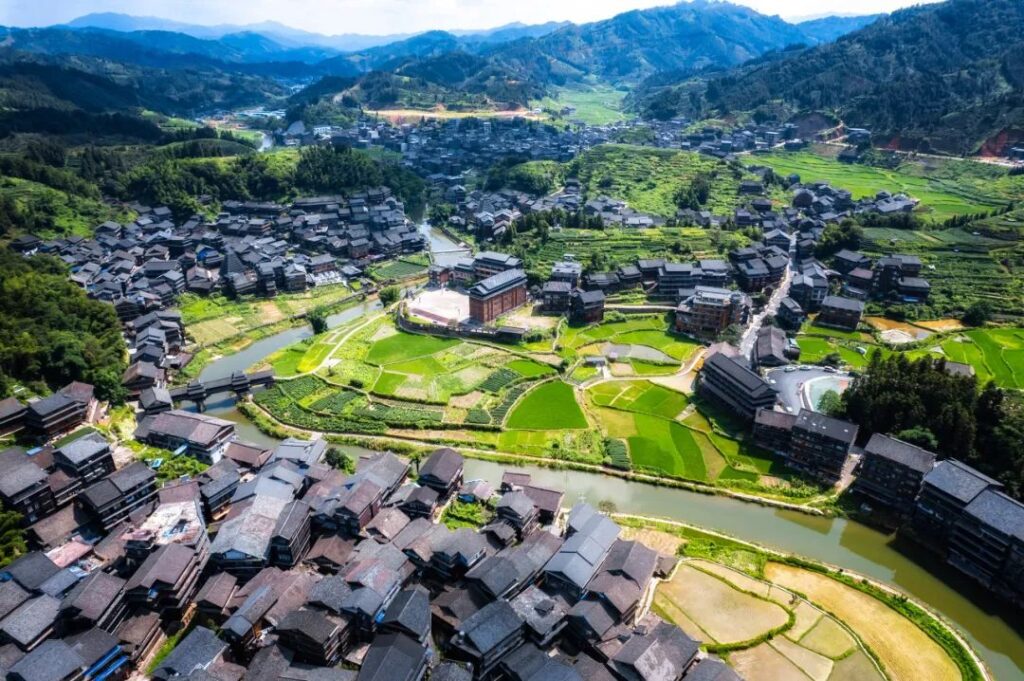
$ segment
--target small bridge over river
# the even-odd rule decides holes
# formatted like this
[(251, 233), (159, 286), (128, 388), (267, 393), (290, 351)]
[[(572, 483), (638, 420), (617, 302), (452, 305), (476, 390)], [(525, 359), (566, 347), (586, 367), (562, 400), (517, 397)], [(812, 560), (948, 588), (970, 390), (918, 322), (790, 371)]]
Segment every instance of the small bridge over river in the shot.
[(200, 411), (204, 410), (206, 400), (211, 396), (224, 393), (233, 393), (240, 395), (250, 392), (253, 388), (273, 385), (275, 381), (274, 371), (272, 369), (246, 374), (242, 372), (235, 372), (230, 376), (205, 382), (197, 380), (191, 382), (185, 386), (173, 388), (169, 391), (173, 402), (190, 401), (196, 404)]

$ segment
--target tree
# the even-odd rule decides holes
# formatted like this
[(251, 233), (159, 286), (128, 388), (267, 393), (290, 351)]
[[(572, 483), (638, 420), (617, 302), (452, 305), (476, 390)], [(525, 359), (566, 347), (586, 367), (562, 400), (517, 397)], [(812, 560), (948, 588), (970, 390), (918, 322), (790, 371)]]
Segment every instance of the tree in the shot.
[(307, 314), (307, 318), (313, 330), (314, 334), (318, 335), (324, 333), (328, 328), (328, 323), (326, 311), (323, 307), (316, 307)]
[(325, 457), (325, 462), (333, 468), (350, 474), (355, 472), (355, 463), (352, 457), (337, 447), (332, 447), (327, 450)]
[(901, 440), (921, 447), (933, 451), (938, 448), (938, 442), (934, 434), (926, 428), (917, 426), (900, 431), (896, 437)]
[(992, 313), (992, 309), (991, 304), (987, 301), (980, 300), (971, 304), (967, 309), (961, 318), (961, 320), (965, 325), (973, 327), (980, 327), (990, 320)]
[(817, 407), (818, 411), (827, 415), (832, 416), (840, 414), (842, 410), (842, 403), (841, 398), (838, 392), (834, 390), (828, 390), (820, 397)]
[(719, 336), (720, 341), (732, 344), (737, 345), (742, 337), (744, 329), (741, 325), (736, 324), (732, 324), (725, 329)]
[(445, 224), (448, 220), (455, 212), (455, 208), (452, 204), (444, 203), (438, 203), (430, 206), (428, 216), (428, 220), (432, 225), (437, 226)]
[(387, 286), (380, 290), (379, 297), (382, 304), (386, 307), (394, 303), (399, 299), (400, 293), (399, 287), (393, 285), (391, 286)]
[(852, 220), (847, 219), (840, 223), (831, 223), (825, 227), (815, 249), (815, 255), (820, 258), (830, 257), (839, 251), (845, 249), (855, 250), (859, 248), (863, 235), (863, 230)]
[(842, 364), (842, 356), (837, 352), (831, 352), (825, 356), (820, 360), (819, 364), (826, 366), (837, 367)]
[(56, 390), (73, 381), (94, 384), (98, 398), (118, 403), (126, 397), (121, 378), (126, 368), (126, 350), (121, 326), (112, 305), (88, 298), (83, 290), (68, 281), (64, 263), (48, 256), (23, 257), (3, 248), (0, 252), (0, 343), (0, 388), (6, 395), (16, 382), (26, 383), (41, 392)]
[(4, 567), (28, 551), (27, 541), (23, 524), (23, 518), (19, 513), (0, 507), (0, 567)]
[(980, 389), (975, 377), (950, 374), (946, 370), (944, 361), (925, 357), (913, 362), (900, 352), (884, 359), (880, 352), (873, 352), (863, 373), (854, 379), (842, 396), (842, 417), (860, 425), (862, 441), (874, 433), (892, 434), (930, 449), (942, 458), (953, 457), (966, 460), (973, 466), (1004, 484), (1009, 494), (1019, 497), (1024, 493), (1024, 402), (1013, 393), (1008, 393), (991, 382)]

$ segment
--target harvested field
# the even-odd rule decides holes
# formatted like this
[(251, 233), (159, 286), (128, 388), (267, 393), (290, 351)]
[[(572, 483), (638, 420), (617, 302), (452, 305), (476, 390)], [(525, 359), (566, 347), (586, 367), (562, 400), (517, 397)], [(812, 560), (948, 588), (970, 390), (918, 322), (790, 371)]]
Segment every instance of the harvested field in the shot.
[(794, 625), (785, 635), (796, 641), (800, 641), (801, 637), (813, 628), (823, 616), (821, 612), (805, 601), (801, 601), (794, 610), (796, 617), (796, 621)]
[(883, 681), (883, 677), (879, 673), (877, 669), (865, 652), (858, 650), (849, 656), (835, 663), (829, 681)]
[(782, 654), (814, 681), (827, 681), (833, 668), (833, 660), (809, 650), (795, 643), (784, 637), (777, 637), (769, 643), (773, 648)]
[(620, 539), (637, 541), (655, 550), (659, 553), (667, 555), (675, 555), (679, 547), (685, 541), (676, 535), (665, 532), (643, 528), (623, 527), (620, 535)]
[(729, 662), (745, 681), (808, 681), (808, 677), (791, 661), (767, 642), (754, 648), (733, 653), (729, 657)]
[[(842, 619), (875, 651), (888, 671), (893, 681), (919, 681), (923, 679), (961, 679), (958, 668), (941, 647), (912, 622), (906, 619), (877, 599), (823, 575), (806, 570), (776, 563), (769, 563), (765, 569), (766, 579), (807, 595), (809, 599)], [(807, 636), (814, 635), (813, 629)]]
[(836, 659), (842, 657), (855, 647), (856, 643), (847, 631), (830, 617), (824, 617), (800, 639), (800, 644), (805, 647), (829, 658)]
[(940, 319), (942, 320), (918, 321), (913, 324), (935, 332), (948, 332), (960, 330), (964, 328), (962, 323), (958, 320), (954, 319)]
[(687, 565), (681, 565), (672, 579), (659, 585), (655, 598), (655, 602), (668, 602), (684, 612), (695, 623), (716, 643), (732, 643), (750, 640), (778, 627), (785, 625), (789, 614), (781, 607), (740, 591), (718, 578), (707, 574)]

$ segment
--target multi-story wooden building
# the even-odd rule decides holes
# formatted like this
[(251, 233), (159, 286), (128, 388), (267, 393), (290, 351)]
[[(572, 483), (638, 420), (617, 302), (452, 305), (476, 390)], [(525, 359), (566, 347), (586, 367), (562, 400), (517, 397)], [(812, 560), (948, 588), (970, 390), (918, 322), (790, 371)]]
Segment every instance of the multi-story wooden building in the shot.
[(793, 467), (806, 472), (828, 483), (834, 483), (839, 480), (858, 432), (858, 426), (849, 422), (805, 409), (801, 409), (792, 428), (789, 454), (786, 461)]
[(479, 323), (488, 323), (500, 316), (527, 303), (527, 279), (523, 270), (513, 269), (494, 274), (479, 282), (469, 289), (470, 318)]
[(875, 504), (902, 516), (912, 512), (925, 475), (934, 467), (936, 458), (935, 454), (914, 445), (881, 434), (875, 433), (865, 447), (857, 479), (851, 489)]
[(706, 359), (699, 376), (697, 393), (720, 404), (745, 419), (752, 420), (759, 408), (770, 409), (775, 405), (777, 392), (757, 374), (723, 353), (715, 353)]

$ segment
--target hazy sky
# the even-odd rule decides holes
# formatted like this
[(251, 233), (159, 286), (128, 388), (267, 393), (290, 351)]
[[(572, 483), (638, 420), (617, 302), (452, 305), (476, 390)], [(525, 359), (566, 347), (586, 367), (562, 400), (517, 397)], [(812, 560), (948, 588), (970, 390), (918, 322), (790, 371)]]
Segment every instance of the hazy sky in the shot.
[[(606, 18), (625, 10), (671, 4), (668, 0), (189, 0), (0, 0), (0, 25), (39, 26), (64, 22), (91, 12), (118, 12), (141, 16), (153, 16), (200, 24), (242, 24), (273, 20), (298, 28), (325, 34), (353, 33), (382, 34), (413, 32), (431, 29), (476, 29), (493, 27), (513, 22), (538, 23), (554, 20), (567, 20), (579, 23)], [(891, 10), (920, 3), (918, 0), (733, 0), (767, 14), (777, 14), (787, 18), (817, 17), (827, 14), (866, 14)]]

